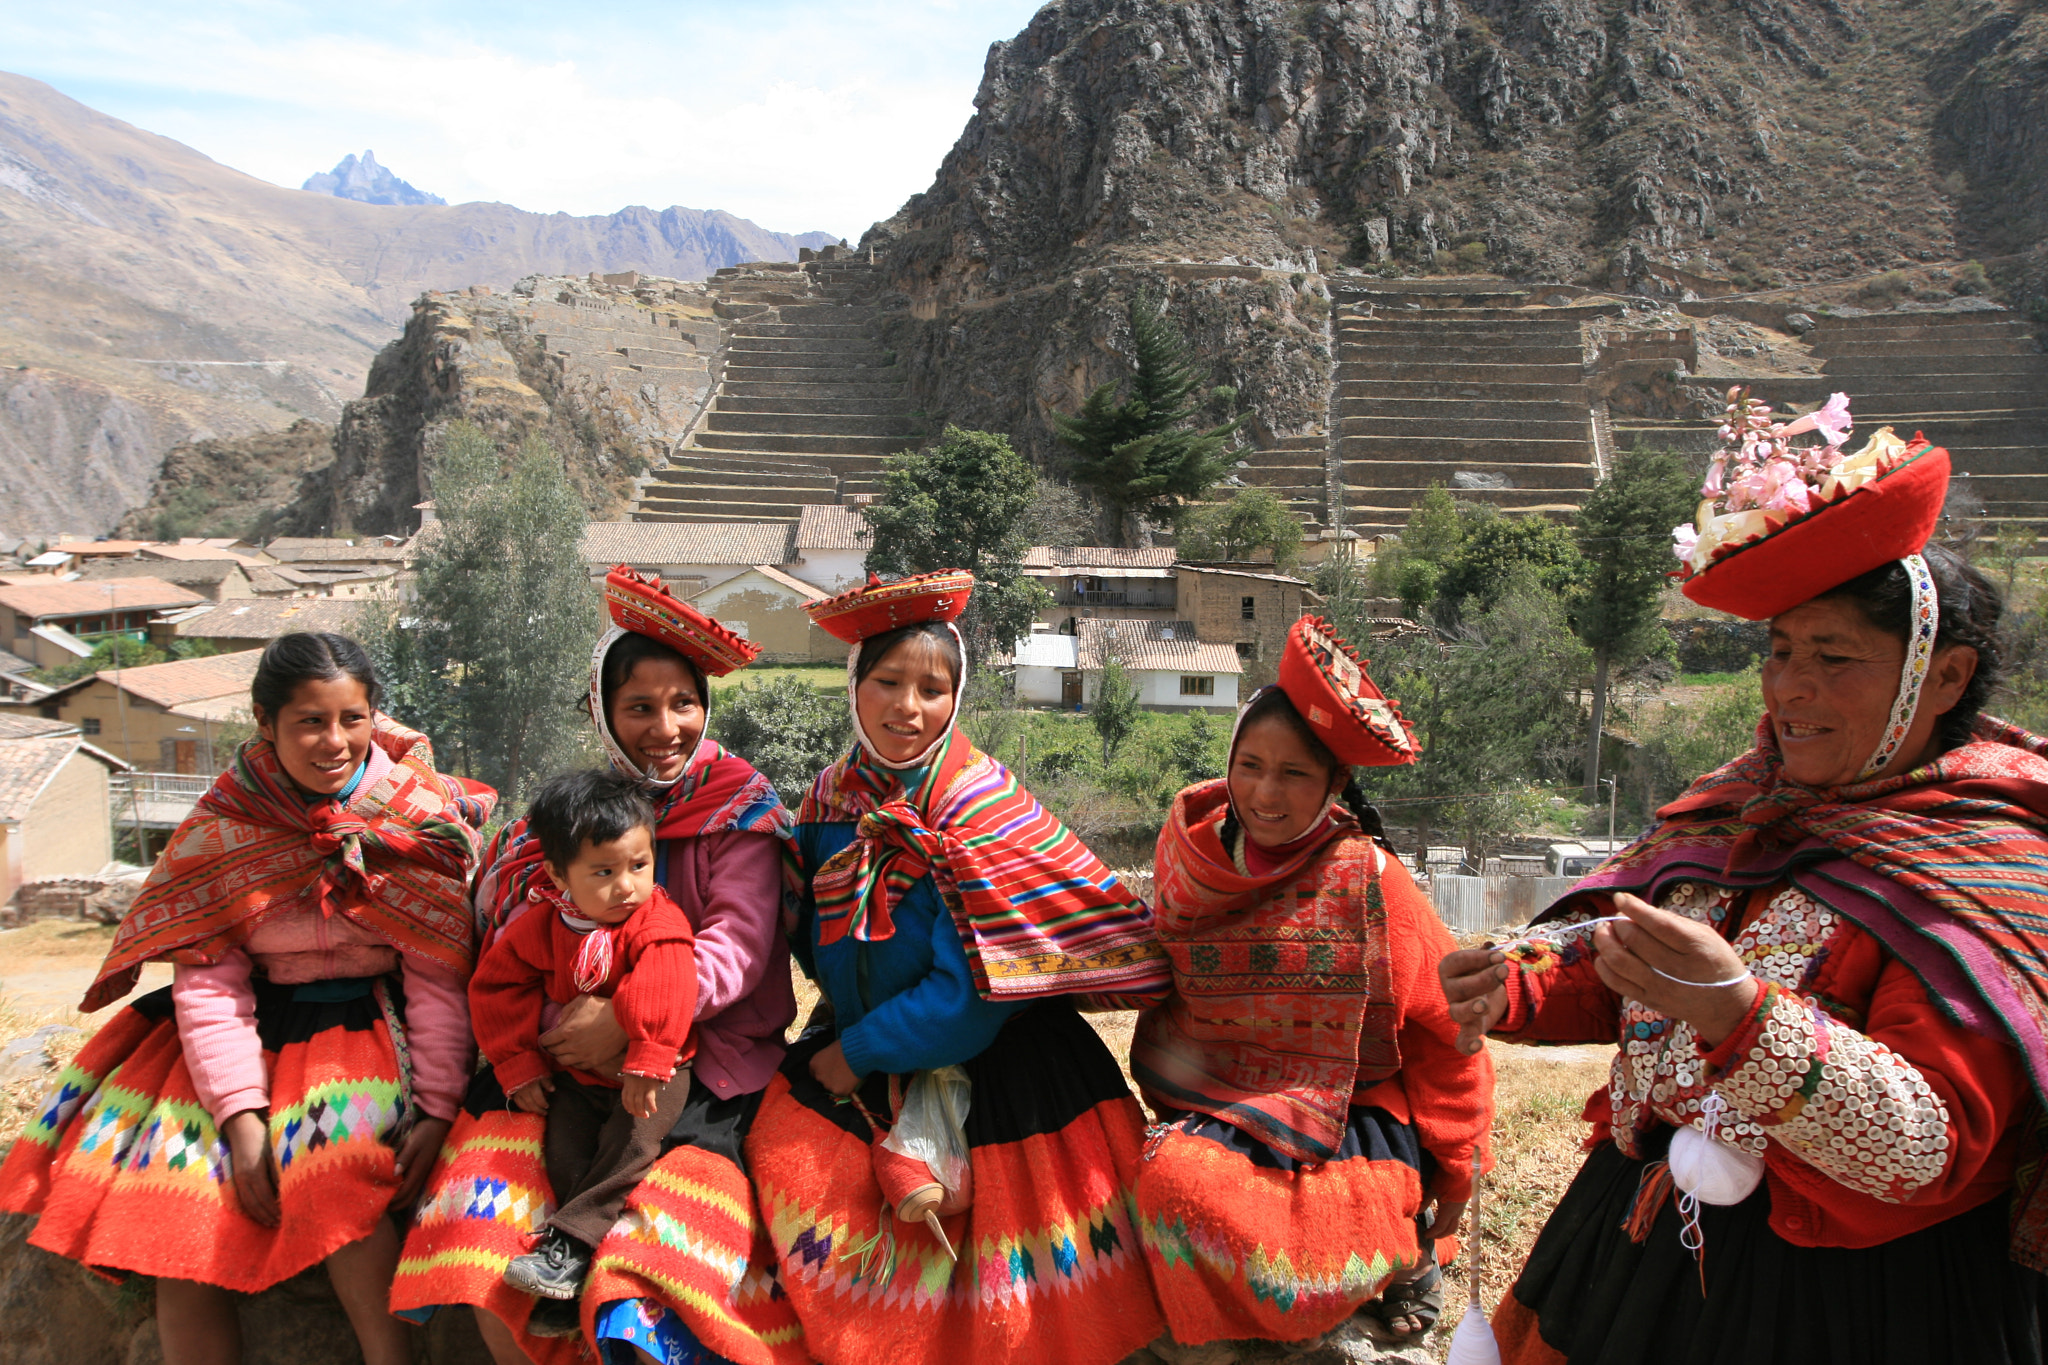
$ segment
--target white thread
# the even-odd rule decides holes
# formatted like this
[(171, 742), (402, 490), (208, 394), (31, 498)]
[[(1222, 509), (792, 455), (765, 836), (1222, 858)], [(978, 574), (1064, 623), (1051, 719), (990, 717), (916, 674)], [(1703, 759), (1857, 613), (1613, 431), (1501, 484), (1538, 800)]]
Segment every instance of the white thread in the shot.
[(1652, 965), (1651, 970), (1660, 976), (1673, 983), (1692, 987), (1708, 989), (1723, 988), (1741, 984), (1752, 979), (1750, 971), (1745, 968), (1739, 975), (1725, 980), (1712, 982), (1696, 982), (1674, 976)]

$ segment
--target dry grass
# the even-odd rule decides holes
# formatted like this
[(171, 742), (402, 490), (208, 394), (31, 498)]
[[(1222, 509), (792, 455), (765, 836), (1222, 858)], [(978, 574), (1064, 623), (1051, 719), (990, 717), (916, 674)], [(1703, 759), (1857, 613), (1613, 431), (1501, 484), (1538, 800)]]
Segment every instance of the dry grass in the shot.
[(0, 996), (0, 1041), (12, 1041), (50, 1025), (66, 1026), (71, 1030), (50, 1035), (42, 1051), (48, 1065), (24, 1067), (20, 1073), (0, 1081), (0, 1155), (7, 1151), (38, 1112), (52, 1080), (89, 1037), (90, 1022), (70, 1009), (37, 1011), (19, 1008), (6, 998)]

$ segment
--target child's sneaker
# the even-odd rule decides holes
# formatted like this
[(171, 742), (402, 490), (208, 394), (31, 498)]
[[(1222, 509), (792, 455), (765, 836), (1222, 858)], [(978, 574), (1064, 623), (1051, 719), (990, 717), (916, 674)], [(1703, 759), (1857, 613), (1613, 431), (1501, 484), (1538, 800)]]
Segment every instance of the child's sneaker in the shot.
[(526, 1324), (526, 1333), (538, 1338), (562, 1338), (578, 1336), (581, 1331), (581, 1316), (580, 1301), (576, 1299), (561, 1300), (546, 1298), (538, 1298)]
[(556, 1300), (574, 1300), (578, 1296), (591, 1265), (592, 1251), (576, 1239), (558, 1230), (550, 1230), (541, 1244), (532, 1251), (511, 1260), (503, 1273), (504, 1282), (516, 1289), (540, 1298)]

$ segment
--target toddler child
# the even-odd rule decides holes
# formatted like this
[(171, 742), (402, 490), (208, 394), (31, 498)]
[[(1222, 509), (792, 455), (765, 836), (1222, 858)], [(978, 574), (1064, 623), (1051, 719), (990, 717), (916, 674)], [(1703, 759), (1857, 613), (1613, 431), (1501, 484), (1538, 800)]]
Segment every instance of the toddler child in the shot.
[[(687, 1097), (697, 981), (692, 926), (654, 879), (655, 812), (639, 784), (606, 769), (559, 774), (541, 787), (526, 817), (554, 886), (547, 903), (519, 916), (484, 952), (469, 987), (476, 1037), (513, 1106), (547, 1117), (543, 1156), (557, 1205), (541, 1244), (508, 1264), (503, 1279), (515, 1288), (547, 1300), (574, 1301), (581, 1291), (595, 1248), (618, 1217), (627, 1197), (652, 1166)], [(609, 997), (629, 1041), (618, 1080), (582, 1071), (557, 1072), (539, 1042), (546, 1005), (564, 1005), (580, 995)]]

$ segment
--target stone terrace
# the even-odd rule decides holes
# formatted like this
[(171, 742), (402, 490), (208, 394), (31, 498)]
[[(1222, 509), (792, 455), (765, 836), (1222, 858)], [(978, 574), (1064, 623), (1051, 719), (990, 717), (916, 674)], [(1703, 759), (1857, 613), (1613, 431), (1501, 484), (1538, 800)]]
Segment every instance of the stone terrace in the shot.
[[(1958, 478), (1952, 486), (1952, 510), (1965, 517), (2024, 524), (2036, 535), (2048, 524), (2048, 362), (2026, 324), (2000, 310), (1893, 312), (1822, 318), (1806, 339), (1824, 365), (1822, 377), (1764, 377), (1749, 381), (1756, 395), (1778, 406), (1812, 407), (1836, 390), (1849, 393), (1859, 435), (1850, 442), (1852, 450), (1869, 431), (1888, 424), (1909, 439), (1917, 430), (1950, 451)], [(1616, 443), (1702, 452), (1714, 448), (1711, 424), (1637, 423), (1616, 431)]]
[(1402, 529), (1413, 504), (1433, 482), (1450, 486), (1460, 498), (1491, 502), (1510, 513), (1572, 512), (1592, 488), (1598, 473), (1592, 438), (1589, 392), (1584, 380), (1581, 322), (1619, 309), (1613, 304), (1533, 306), (1546, 288), (1429, 282), (1386, 282), (1339, 292), (1334, 440), (1347, 528), (1366, 536)]
[(922, 431), (911, 412), (901, 371), (871, 337), (879, 272), (874, 265), (827, 248), (818, 259), (795, 263), (761, 263), (722, 270), (708, 283), (725, 326), (724, 365), (716, 392), (702, 419), (670, 456), (669, 463), (643, 480), (632, 518), (641, 521), (796, 521), (802, 505), (836, 503), (849, 496), (876, 492), (883, 458), (921, 443)]

